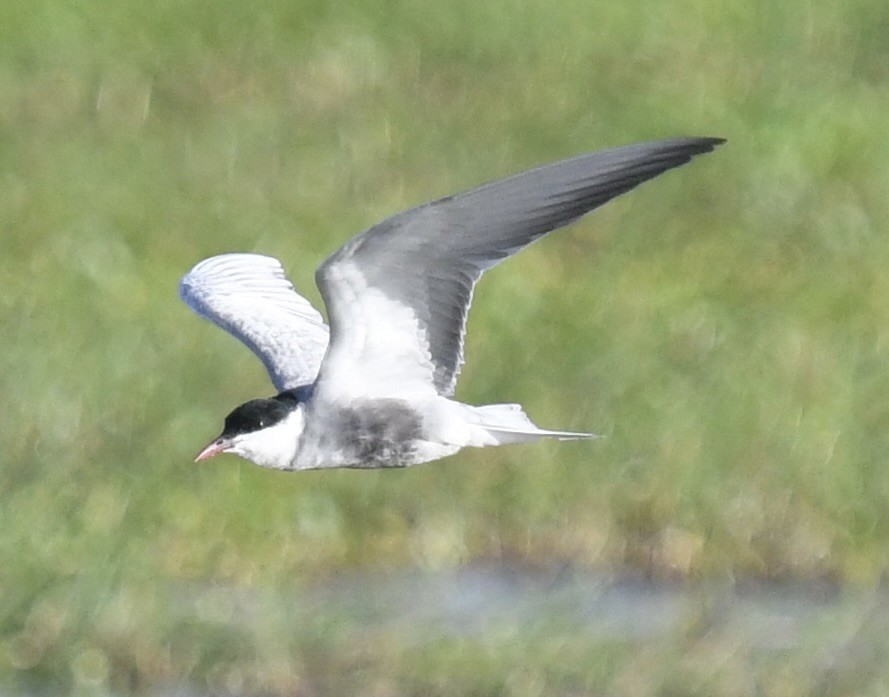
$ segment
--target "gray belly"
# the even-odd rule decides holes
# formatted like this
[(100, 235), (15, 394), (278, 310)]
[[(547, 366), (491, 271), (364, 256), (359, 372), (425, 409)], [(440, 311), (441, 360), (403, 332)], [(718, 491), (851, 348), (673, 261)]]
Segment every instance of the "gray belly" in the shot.
[(332, 454), (340, 466), (359, 468), (403, 467), (417, 463), (416, 445), (423, 437), (421, 416), (403, 401), (392, 399), (365, 400), (352, 406), (325, 413), (323, 418), (324, 432), (318, 434), (320, 448)]

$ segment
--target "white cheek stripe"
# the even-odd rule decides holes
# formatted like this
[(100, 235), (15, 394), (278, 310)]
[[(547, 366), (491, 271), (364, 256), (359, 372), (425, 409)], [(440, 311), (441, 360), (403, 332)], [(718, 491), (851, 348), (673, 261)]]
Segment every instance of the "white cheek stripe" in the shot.
[(271, 427), (253, 433), (243, 434), (235, 438), (231, 452), (264, 467), (276, 469), (285, 469), (290, 467), (295, 456), (304, 426), (304, 409), (301, 405), (280, 422)]

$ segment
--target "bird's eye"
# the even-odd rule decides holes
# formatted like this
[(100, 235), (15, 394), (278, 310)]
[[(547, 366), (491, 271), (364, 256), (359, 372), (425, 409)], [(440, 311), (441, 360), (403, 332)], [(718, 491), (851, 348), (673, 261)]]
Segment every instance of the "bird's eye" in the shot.
[(264, 419), (259, 419), (259, 428), (265, 428), (266, 426), (266, 420)]

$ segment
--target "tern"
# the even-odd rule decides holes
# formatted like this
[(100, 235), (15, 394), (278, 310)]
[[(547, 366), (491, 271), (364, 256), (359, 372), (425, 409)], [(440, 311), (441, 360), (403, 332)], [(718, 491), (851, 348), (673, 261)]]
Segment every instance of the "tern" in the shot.
[(262, 359), (278, 395), (241, 404), (227, 415), (222, 433), (197, 455), (197, 462), (228, 451), (263, 467), (285, 470), (404, 467), (449, 456), (464, 448), (533, 442), (543, 438), (570, 439), (594, 438), (595, 434), (539, 429), (518, 404), (470, 405), (451, 399), (464, 358), (464, 336), (473, 290), (482, 273), (557, 228), (570, 224), (618, 195), (723, 143), (722, 138), (690, 137), (655, 141), (608, 149), (542, 166), (398, 213), (358, 234), (327, 258), (316, 271), (316, 281), (328, 313), (329, 327), (315, 308), (295, 291), (278, 259), (250, 253), (221, 254), (197, 263), (180, 281), (180, 296), (193, 311), (231, 333)]

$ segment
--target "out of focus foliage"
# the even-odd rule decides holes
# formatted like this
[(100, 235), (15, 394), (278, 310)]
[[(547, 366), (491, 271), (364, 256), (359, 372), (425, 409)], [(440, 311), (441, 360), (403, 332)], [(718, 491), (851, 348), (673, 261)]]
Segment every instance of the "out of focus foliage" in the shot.
[[(868, 587), (889, 568), (889, 196), (889, 6), (883, 0), (594, 2), (551, 0), (177, 2), (6, 0), (0, 18), (0, 380), (5, 398), (0, 433), (0, 683), (22, 690), (152, 691), (159, 685), (195, 685), (197, 691), (288, 695), (365, 664), (376, 694), (574, 694), (601, 688), (612, 694), (676, 694), (713, 656), (675, 658), (677, 649), (565, 651), (527, 637), (507, 652), (445, 643), (402, 651), (378, 642), (369, 654), (324, 642), (325, 621), (300, 639), (274, 610), (250, 616), (248, 631), (188, 611), (189, 589), (230, 588), (248, 595), (299, 599), (301, 590), (336, 574), (452, 568), (472, 561), (644, 572), (655, 577), (825, 579)], [(192, 316), (176, 297), (176, 281), (197, 259), (224, 251), (258, 251), (281, 257), (300, 291), (318, 302), (311, 275), (323, 257), (356, 232), (399, 209), (534, 165), (610, 145), (673, 135), (720, 135), (730, 140), (720, 151), (657, 179), (488, 274), (477, 291), (459, 397), (473, 403), (520, 401), (540, 425), (601, 432), (605, 440), (472, 452), (406, 471), (281, 474), (225, 457), (199, 466), (190, 462), (232, 405), (272, 390), (259, 362), (227, 335)], [(787, 667), (756, 688), (801, 695), (812, 686)], [(740, 679), (702, 683), (702, 694), (747, 694)], [(645, 671), (645, 657), (673, 668)], [(642, 687), (625, 676), (651, 675)]]

